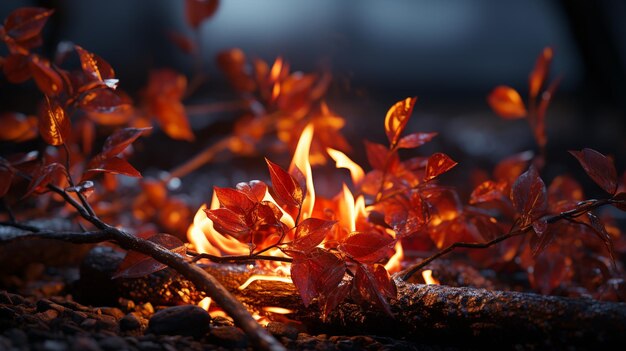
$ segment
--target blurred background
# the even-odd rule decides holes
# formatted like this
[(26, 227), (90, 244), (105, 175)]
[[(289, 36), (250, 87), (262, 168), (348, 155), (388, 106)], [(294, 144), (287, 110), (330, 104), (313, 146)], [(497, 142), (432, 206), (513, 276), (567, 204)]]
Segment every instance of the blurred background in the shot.
[[(545, 177), (575, 168), (576, 162), (565, 150), (590, 147), (616, 158), (619, 171), (626, 169), (626, 24), (626, 2), (618, 0), (575, 1), (539, 0), (516, 1), (460, 0), (438, 1), (405, 0), (383, 1), (343, 0), (292, 1), (280, 0), (221, 1), (215, 16), (202, 24), (200, 32), (202, 65), (210, 77), (194, 101), (219, 101), (233, 94), (215, 65), (215, 55), (223, 49), (239, 47), (250, 57), (259, 57), (271, 62), (280, 55), (297, 71), (331, 71), (334, 78), (328, 101), (331, 108), (347, 119), (345, 133), (354, 147), (354, 158), (362, 161), (362, 138), (384, 141), (383, 120), (387, 109), (395, 102), (408, 96), (419, 96), (410, 131), (437, 131), (441, 135), (422, 152), (445, 151), (465, 167), (488, 166), (511, 154), (535, 148), (532, 134), (525, 120), (505, 121), (496, 116), (486, 103), (486, 96), (496, 85), (505, 84), (518, 90), (525, 99), (528, 89), (528, 75), (542, 49), (549, 45), (555, 50), (550, 79), (562, 75), (563, 79), (548, 113), (548, 163), (556, 164)], [(168, 0), (139, 1), (117, 0), (100, 1), (90, 0), (36, 1), (6, 0), (0, 2), (0, 17), (4, 18), (14, 9), (21, 6), (41, 6), (57, 9), (47, 26), (44, 51), (52, 55), (59, 40), (69, 40), (103, 57), (115, 68), (122, 89), (134, 95), (145, 85), (150, 68), (170, 67), (189, 75), (193, 72), (194, 60), (181, 52), (167, 38), (167, 31), (174, 30), (190, 35), (191, 29), (185, 24), (182, 1)], [(30, 113), (25, 96), (38, 94), (33, 87), (14, 87), (2, 80), (0, 84), (0, 102), (3, 110), (16, 109)], [(188, 154), (204, 146), (201, 139), (194, 146), (168, 141)], [(193, 122), (211, 134), (210, 123)]]

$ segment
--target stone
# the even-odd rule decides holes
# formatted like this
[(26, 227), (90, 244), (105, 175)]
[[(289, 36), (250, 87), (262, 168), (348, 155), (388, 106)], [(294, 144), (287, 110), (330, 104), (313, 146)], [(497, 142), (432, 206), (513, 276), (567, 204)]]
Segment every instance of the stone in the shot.
[(297, 339), (299, 331), (298, 329), (294, 327), (284, 323), (278, 322), (270, 322), (266, 327), (269, 332), (273, 335), (278, 338), (285, 337), (293, 340)]
[(221, 327), (216, 327), (211, 329), (210, 340), (215, 343), (226, 348), (246, 348), (248, 344), (247, 336), (243, 332), (243, 331), (236, 327), (226, 326)]
[(148, 328), (148, 332), (160, 335), (184, 335), (196, 337), (200, 337), (204, 335), (209, 331), (211, 319), (208, 313), (203, 309), (194, 305), (185, 305), (170, 307), (156, 312), (149, 321)]
[(128, 313), (128, 314), (122, 317), (119, 322), (119, 327), (121, 331), (127, 331), (136, 330), (141, 328), (141, 321), (139, 317), (136, 313)]
[(102, 349), (94, 339), (87, 337), (77, 337), (72, 345), (71, 349), (74, 351), (102, 351)]

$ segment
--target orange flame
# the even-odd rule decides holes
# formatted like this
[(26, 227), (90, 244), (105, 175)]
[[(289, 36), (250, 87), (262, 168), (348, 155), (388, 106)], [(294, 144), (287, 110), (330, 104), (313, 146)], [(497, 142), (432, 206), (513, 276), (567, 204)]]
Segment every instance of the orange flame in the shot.
[(202, 308), (207, 311), (209, 311), (210, 306), (212, 301), (210, 297), (205, 297), (205, 298), (201, 300), (198, 304), (198, 306)]
[(422, 276), (424, 280), (427, 285), (439, 285), (440, 283), (437, 279), (432, 276), (432, 270), (426, 270), (422, 271)]
[(351, 176), (354, 186), (360, 183), (364, 177), (364, 172), (362, 168), (342, 152), (331, 148), (327, 148), (327, 151), (330, 156), (336, 163), (336, 168), (344, 168), (349, 169)]
[(312, 170), (309, 158), (310, 148), (314, 133), (314, 127), (312, 123), (309, 123), (302, 132), (299, 140), (291, 163), (289, 169), (291, 174), (296, 166), (305, 176), (307, 189), (306, 197), (301, 209), (302, 219), (310, 218), (315, 204), (315, 193), (312, 174)]

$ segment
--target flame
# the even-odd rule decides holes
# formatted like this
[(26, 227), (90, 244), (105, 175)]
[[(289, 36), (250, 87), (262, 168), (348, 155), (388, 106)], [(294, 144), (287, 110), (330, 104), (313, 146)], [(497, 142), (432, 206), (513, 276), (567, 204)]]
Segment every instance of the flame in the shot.
[(263, 274), (255, 274), (251, 276), (250, 276), (242, 285), (238, 287), (239, 290), (243, 290), (245, 289), (252, 283), (259, 280), (262, 281), (273, 281), (282, 282), (286, 283), (293, 284), (293, 282), (291, 278), (287, 276), (261, 275)]
[(271, 68), (270, 73), (270, 82), (276, 82), (280, 77), (281, 73), (283, 69), (283, 61), (282, 57), (278, 57), (274, 62)]
[(286, 308), (281, 307), (269, 306), (265, 306), (267, 307), (262, 307), (262, 310), (266, 312), (278, 314), (282, 314), (282, 315), (294, 313), (294, 311)]
[[(193, 224), (188, 228), (187, 237), (193, 249), (200, 253), (205, 253), (218, 256), (224, 254), (232, 255), (245, 254), (249, 252), (248, 245), (240, 242), (236, 239), (232, 237), (222, 235), (215, 230), (213, 226), (213, 222), (207, 217), (204, 211), (207, 207), (203, 204), (194, 217)], [(219, 201), (214, 193), (209, 209), (214, 209), (219, 207)]]
[(336, 168), (345, 168), (349, 170), (351, 175), (352, 180), (355, 185), (360, 183), (364, 177), (364, 173), (363, 169), (346, 155), (342, 152), (331, 148), (327, 148), (327, 151), (330, 156), (336, 163)]
[(429, 285), (439, 285), (440, 283), (437, 279), (432, 276), (432, 270), (425, 270), (423, 271), (422, 272), (422, 277), (423, 277), (426, 284)]
[(312, 170), (309, 158), (310, 148), (314, 132), (314, 127), (312, 123), (309, 123), (302, 132), (299, 140), (291, 163), (289, 169), (291, 174), (296, 166), (305, 176), (307, 189), (306, 197), (303, 203), (301, 211), (302, 219), (310, 218), (315, 204), (315, 193), (312, 174)]
[(395, 252), (384, 266), (387, 271), (391, 274), (401, 271), (402, 267), (401, 263), (404, 258), (404, 253), (402, 245), (400, 241), (397, 241), (394, 247)]
[(209, 311), (210, 306), (212, 301), (210, 297), (205, 297), (205, 298), (201, 300), (198, 304), (198, 306), (202, 308), (207, 311)]

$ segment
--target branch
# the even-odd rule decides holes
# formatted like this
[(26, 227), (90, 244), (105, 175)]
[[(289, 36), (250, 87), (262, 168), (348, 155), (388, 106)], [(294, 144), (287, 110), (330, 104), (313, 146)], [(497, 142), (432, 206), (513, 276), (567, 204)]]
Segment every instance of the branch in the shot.
[[(533, 229), (532, 224), (519, 228), (485, 243), (472, 243), (458, 242), (454, 243), (416, 264), (398, 273), (401, 278), (406, 281), (414, 274), (436, 259), (446, 255), (457, 248), (475, 248), (480, 249), (490, 247), (507, 239), (527, 233)], [(568, 211), (562, 212), (557, 215), (550, 216), (546, 218), (547, 223), (551, 224), (564, 219), (569, 219), (577, 217), (592, 210), (608, 204), (619, 203), (620, 200), (611, 199), (593, 200), (582, 202), (580, 206)]]

